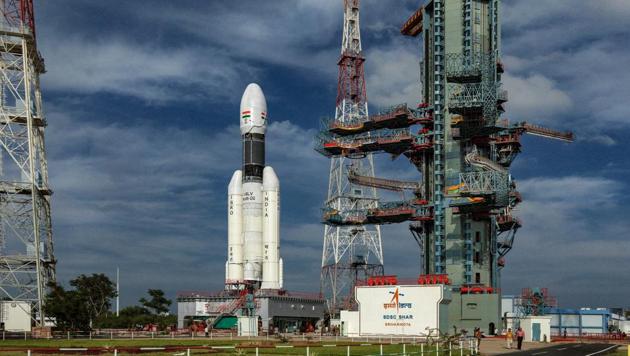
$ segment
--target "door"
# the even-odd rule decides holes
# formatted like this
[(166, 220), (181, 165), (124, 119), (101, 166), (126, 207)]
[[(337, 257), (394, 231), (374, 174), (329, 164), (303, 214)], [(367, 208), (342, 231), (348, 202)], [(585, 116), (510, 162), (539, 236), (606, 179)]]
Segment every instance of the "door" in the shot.
[(532, 341), (540, 341), (541, 328), (541, 324), (539, 323), (532, 323)]

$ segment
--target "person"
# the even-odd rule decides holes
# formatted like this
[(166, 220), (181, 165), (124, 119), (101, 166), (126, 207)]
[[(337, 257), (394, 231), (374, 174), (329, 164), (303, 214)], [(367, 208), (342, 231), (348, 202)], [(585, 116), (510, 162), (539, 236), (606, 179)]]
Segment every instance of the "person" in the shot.
[(520, 326), (517, 330), (516, 334), (517, 338), (517, 346), (518, 350), (521, 350), (522, 344), (525, 334), (522, 328)]
[(511, 328), (508, 328), (508, 330), (506, 334), (506, 338), (507, 348), (510, 349), (512, 348), (513, 338), (513, 333)]
[(476, 327), (474, 330), (474, 336), (476, 339), (477, 343), (477, 347), (476, 348), (478, 354), (480, 351), (480, 346), (482, 335), (481, 336), (481, 331), (479, 327)]

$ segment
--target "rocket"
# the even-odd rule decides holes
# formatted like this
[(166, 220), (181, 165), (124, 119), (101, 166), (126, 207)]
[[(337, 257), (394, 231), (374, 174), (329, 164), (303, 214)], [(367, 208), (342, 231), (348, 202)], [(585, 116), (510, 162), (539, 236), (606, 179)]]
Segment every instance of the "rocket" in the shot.
[(245, 88), (240, 105), (240, 130), (243, 147), (243, 155), (242, 170), (235, 171), (228, 186), (228, 258), (226, 262), (226, 288), (230, 289), (245, 282), (260, 283), (260, 289), (281, 289), (283, 285), (283, 263), (279, 253), (280, 183), (272, 167), (265, 166), (265, 133), (267, 125), (267, 106), (263, 92), (259, 85), (252, 83)]

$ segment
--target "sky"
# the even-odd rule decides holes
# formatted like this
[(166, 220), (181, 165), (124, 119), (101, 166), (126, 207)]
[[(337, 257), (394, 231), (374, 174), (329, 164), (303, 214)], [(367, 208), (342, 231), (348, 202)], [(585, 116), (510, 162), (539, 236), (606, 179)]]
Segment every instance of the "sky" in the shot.
[[(226, 188), (233, 171), (240, 168), (241, 144), (238, 129), (239, 102), (246, 84), (257, 81), (262, 87), (268, 101), (267, 164), (274, 167), (282, 183), (281, 253), (285, 264), (285, 288), (295, 291), (318, 292), (323, 232), (320, 209), (327, 191), (329, 161), (313, 151), (313, 138), (319, 128), (319, 119), (334, 114), (338, 54), (341, 40), (342, 8), (341, 0), (143, 1), (35, 1), (38, 47), (46, 61), (47, 73), (41, 77), (48, 126), (46, 135), (51, 185), (55, 192), (52, 200), (55, 253), (58, 260), (58, 280), (65, 285), (80, 273), (105, 273), (113, 278), (120, 267), (121, 306), (133, 305), (151, 288), (162, 288), (173, 300), (179, 290), (219, 291), (222, 287), (227, 245)], [(563, 307), (596, 306), (629, 306), (630, 281), (628, 261), (630, 222), (623, 197), (630, 187), (630, 150), (625, 143), (630, 132), (630, 49), (627, 45), (630, 4), (627, 0), (557, 0), (533, 7), (531, 0), (504, 0), (502, 7), (504, 86), (511, 92), (504, 117), (576, 132), (577, 142), (567, 144), (531, 136), (523, 138), (524, 149), (511, 170), (525, 201), (516, 210), (524, 224), (502, 271), (503, 294), (519, 294), (524, 287), (547, 287)], [(399, 27), (418, 6), (421, 0), (363, 0), (361, 20), (368, 98), (371, 111), (401, 102), (418, 103), (420, 53), (417, 40), (400, 36)], [(388, 273), (411, 278), (418, 274), (417, 248), (405, 224), (383, 226), (385, 268)], [(417, 178), (415, 168), (400, 159), (377, 158), (377, 176)]]

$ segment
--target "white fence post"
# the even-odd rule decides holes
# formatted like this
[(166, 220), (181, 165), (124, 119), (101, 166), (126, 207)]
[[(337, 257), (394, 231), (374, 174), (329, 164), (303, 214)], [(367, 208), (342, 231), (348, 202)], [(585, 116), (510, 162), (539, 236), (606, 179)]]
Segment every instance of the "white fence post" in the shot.
[(384, 345), (380, 344), (380, 355), (382, 356), (383, 354), (383, 346)]
[(30, 356), (31, 356), (31, 352), (30, 348), (27, 352), (27, 355)]
[(310, 350), (308, 345), (306, 348), (306, 356), (310, 356)]
[(452, 344), (453, 343), (449, 342), (449, 356), (452, 356)]
[(422, 342), (420, 346), (421, 346), (421, 355), (424, 355), (424, 345)]
[(117, 349), (114, 349), (114, 356), (117, 356), (118, 354)]
[(406, 355), (406, 345), (407, 344), (403, 343), (403, 355)]
[(258, 356), (259, 356), (259, 349), (257, 346), (255, 350), (255, 355)]
[(347, 346), (347, 356), (350, 356), (351, 355), (350, 350), (350, 346)]
[(187, 351), (186, 355), (189, 356), (190, 356), (190, 348), (188, 348)]

